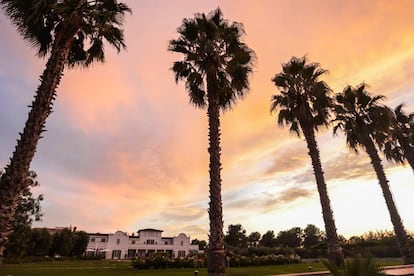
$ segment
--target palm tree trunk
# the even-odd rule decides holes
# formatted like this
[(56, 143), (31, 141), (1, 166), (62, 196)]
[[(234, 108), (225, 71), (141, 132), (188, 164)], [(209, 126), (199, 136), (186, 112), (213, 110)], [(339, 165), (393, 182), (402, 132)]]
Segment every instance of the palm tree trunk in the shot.
[(331, 210), (330, 201), (328, 194), (321, 163), (319, 151), (315, 137), (314, 132), (312, 128), (305, 128), (302, 126), (303, 131), (307, 144), (312, 163), (313, 168), (315, 176), (320, 199), (325, 227), (327, 238), (328, 256), (328, 260), (338, 266), (344, 266), (344, 258), (341, 246), (340, 246), (333, 215), (333, 211)]
[(390, 214), (391, 219), (394, 229), (398, 241), (401, 254), (403, 258), (404, 264), (409, 264), (414, 263), (414, 254), (413, 250), (410, 246), (407, 234), (397, 209), (389, 186), (389, 182), (386, 177), (378, 152), (371, 138), (368, 137), (363, 138), (364, 145), (368, 154), (370, 158), (378, 179), (385, 199), (386, 204)]
[(17, 207), (20, 194), (24, 190), (26, 181), (29, 175), (29, 170), (31, 162), (35, 154), (38, 142), (44, 129), (46, 120), (52, 110), (52, 105), (56, 95), (55, 91), (59, 84), (63, 73), (65, 63), (69, 53), (71, 40), (64, 43), (55, 43), (45, 69), (40, 79), (41, 83), (36, 92), (35, 98), (32, 105), (22, 134), (21, 132), (9, 164), (5, 167), (5, 171), (0, 180), (0, 259), (3, 258), (4, 248), (12, 231), (14, 214)]
[(221, 154), (220, 141), (220, 124), (219, 101), (219, 96), (217, 92), (217, 85), (214, 77), (209, 73), (207, 77), (208, 105), (209, 139), (209, 147), (208, 151), (210, 156), (209, 169), (210, 179), (210, 183), (209, 187), (210, 195), (209, 211), (210, 229), (207, 266), (209, 276), (221, 276), (226, 275), (227, 266), (226, 257), (224, 246), (223, 221), (222, 209), (221, 186), (221, 163), (220, 158)]

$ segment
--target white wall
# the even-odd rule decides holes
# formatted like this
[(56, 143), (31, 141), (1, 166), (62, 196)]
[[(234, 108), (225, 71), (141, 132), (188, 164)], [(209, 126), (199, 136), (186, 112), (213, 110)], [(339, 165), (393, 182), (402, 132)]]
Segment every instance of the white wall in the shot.
[[(150, 250), (155, 252), (160, 251), (166, 252), (167, 250), (173, 252), (173, 257), (186, 256), (192, 251), (198, 251), (198, 245), (190, 245), (190, 237), (181, 232), (178, 236), (172, 238), (172, 245), (168, 239), (168, 244), (164, 244), (166, 240), (162, 240), (161, 231), (140, 231), (139, 236), (129, 236), (126, 232), (118, 231), (113, 234), (100, 235), (96, 234), (89, 234), (90, 238), (87, 247), (90, 251), (94, 250), (96, 252), (105, 252), (105, 259), (125, 259), (129, 249), (143, 250), (147, 251)], [(117, 256), (113, 256), (114, 249), (122, 251)], [(154, 240), (154, 244), (148, 244), (147, 240)], [(106, 242), (101, 242), (102, 238), (106, 239)], [(90, 241), (95, 238), (94, 242)], [(133, 245), (132, 241), (136, 241)], [(97, 250), (99, 249), (103, 249), (103, 251)], [(180, 250), (181, 254), (179, 255)]]

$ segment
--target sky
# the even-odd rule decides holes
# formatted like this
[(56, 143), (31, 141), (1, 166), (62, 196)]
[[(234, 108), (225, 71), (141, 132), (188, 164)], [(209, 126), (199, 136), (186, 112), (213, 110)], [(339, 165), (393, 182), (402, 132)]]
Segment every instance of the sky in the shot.
[[(367, 84), (369, 92), (386, 96), (385, 104), (394, 107), (403, 102), (407, 112), (414, 112), (414, 0), (378, 1), (374, 0), (346, 1), (213, 0), (209, 1), (165, 0), (142, 1), (124, 0), (134, 12), (125, 19), (125, 35), (127, 50), (117, 54), (114, 49), (106, 47), (106, 63), (95, 65), (88, 69), (66, 69), (58, 90), (53, 112), (47, 121), (46, 131), (30, 168), (37, 173), (40, 185), (32, 192), (44, 195), (42, 221), (34, 223), (36, 227), (76, 226), (82, 231), (107, 233), (119, 230), (131, 233), (144, 228), (164, 229), (164, 236), (172, 236), (182, 232), (199, 239), (208, 239), (208, 130), (206, 110), (198, 109), (191, 105), (183, 83), (176, 83), (171, 68), (173, 62), (183, 57), (167, 51), (169, 40), (177, 38), (177, 29), (185, 18), (191, 18), (196, 13), (208, 13), (220, 6), (226, 20), (243, 23), (246, 33), (244, 40), (257, 56), (247, 96), (221, 117), (222, 137), (222, 190), (225, 233), (229, 224), (241, 224), (247, 232), (280, 231), (312, 224), (324, 229), (319, 199), (305, 141), (276, 124), (276, 114), (269, 113), (271, 96), (279, 92), (270, 80), (292, 56), (301, 57), (306, 55), (309, 61), (318, 63), (330, 72), (321, 78), (337, 93), (347, 85)], [(331, 128), (316, 135), (338, 233), (346, 237), (376, 230), (393, 230), (379, 185), (367, 155), (362, 150), (358, 155), (347, 149), (343, 135), (333, 136)], [(35, 52), (19, 35), (3, 12), (0, 17), (0, 167), (4, 167), (12, 154), (18, 134), (22, 130), (46, 60), (36, 57)], [(409, 166), (396, 165), (383, 161), (392, 192), (405, 227), (414, 233), (414, 213), (411, 206), (414, 193), (414, 174)]]

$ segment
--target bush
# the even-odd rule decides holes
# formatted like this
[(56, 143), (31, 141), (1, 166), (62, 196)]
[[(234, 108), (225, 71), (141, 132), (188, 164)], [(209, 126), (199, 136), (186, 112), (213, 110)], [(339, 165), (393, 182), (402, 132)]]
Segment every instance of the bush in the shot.
[(296, 255), (291, 255), (287, 256), (279, 254), (278, 255), (272, 254), (268, 255), (260, 256), (254, 256), (250, 257), (246, 256), (235, 255), (230, 259), (230, 263), (229, 263), (231, 267), (240, 267), (255, 266), (278, 265), (293, 263), (299, 263), (300, 261), (299, 257)]
[(35, 256), (28, 256), (24, 257), (8, 257), (3, 260), (3, 263), (6, 264), (18, 264), (29, 263), (46, 262), (50, 262), (54, 260), (54, 259), (47, 256), (43, 257)]
[(373, 276), (379, 276), (384, 275), (381, 268), (377, 265), (373, 259), (369, 258), (362, 258), (358, 257), (358, 258), (347, 260), (344, 267), (339, 267), (334, 264), (330, 263), (327, 261), (323, 261), (324, 264), (334, 276), (352, 276), (356, 275)]
[(132, 266), (137, 269), (144, 269), (142, 270), (151, 269), (155, 269), (176, 268), (200, 268), (205, 267), (206, 263), (205, 257), (200, 255), (183, 258), (171, 259), (167, 256), (162, 254), (157, 253), (149, 257), (141, 258), (136, 259), (132, 261)]
[(259, 256), (278, 255), (289, 255), (294, 254), (294, 250), (292, 248), (286, 247), (270, 248), (272, 247), (251, 247), (241, 250), (240, 249), (239, 255), (252, 257), (253, 256)]
[[(205, 255), (201, 255), (191, 256), (184, 258), (171, 259), (165, 256), (155, 254), (151, 256), (143, 258), (136, 259), (132, 261), (132, 266), (137, 269), (147, 270), (148, 269), (182, 268), (201, 268), (206, 267), (206, 259)], [(232, 267), (263, 266), (270, 265), (278, 265), (294, 263), (299, 263), (300, 259), (298, 255), (290, 254), (291, 255), (273, 254), (258, 256), (251, 256), (233, 255), (229, 260), (229, 265)]]

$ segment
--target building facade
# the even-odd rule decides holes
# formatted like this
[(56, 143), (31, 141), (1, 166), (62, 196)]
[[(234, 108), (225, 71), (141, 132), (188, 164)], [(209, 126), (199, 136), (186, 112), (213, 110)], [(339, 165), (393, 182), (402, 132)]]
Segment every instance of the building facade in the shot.
[(181, 232), (178, 236), (170, 237), (162, 237), (162, 230), (152, 229), (141, 229), (136, 234), (130, 235), (122, 231), (118, 231), (112, 234), (89, 233), (89, 240), (86, 251), (87, 256), (100, 256), (106, 259), (132, 259), (138, 257), (145, 257), (157, 252), (168, 253), (173, 258), (177, 258), (184, 257), (191, 254), (201, 253), (199, 249), (198, 245), (192, 245), (190, 241), (190, 237)]

